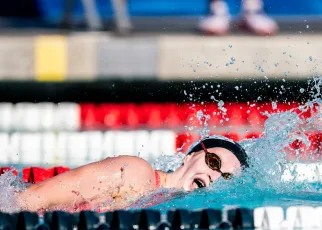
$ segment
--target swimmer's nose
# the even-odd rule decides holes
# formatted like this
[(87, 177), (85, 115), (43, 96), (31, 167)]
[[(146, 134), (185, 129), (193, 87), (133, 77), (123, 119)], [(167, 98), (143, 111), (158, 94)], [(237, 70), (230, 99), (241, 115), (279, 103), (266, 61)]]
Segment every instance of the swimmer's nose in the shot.
[(209, 176), (211, 182), (213, 182), (217, 180), (218, 180), (218, 178), (222, 175), (220, 173), (216, 171), (212, 171), (212, 172)]

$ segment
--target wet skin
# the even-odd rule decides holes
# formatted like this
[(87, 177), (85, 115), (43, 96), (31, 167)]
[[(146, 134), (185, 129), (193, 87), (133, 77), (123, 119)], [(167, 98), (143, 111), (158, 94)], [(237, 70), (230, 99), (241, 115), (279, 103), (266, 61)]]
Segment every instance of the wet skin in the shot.
[[(205, 153), (202, 149), (201, 151), (195, 152), (185, 157), (184, 161), (182, 166), (177, 169), (174, 173), (170, 174), (166, 174), (162, 177), (166, 177), (165, 187), (170, 188), (182, 188), (186, 191), (192, 191), (195, 189), (202, 187), (208, 187), (212, 181), (217, 180), (222, 175), (220, 173), (209, 168), (205, 161)], [(221, 171), (233, 174), (241, 169), (241, 165), (237, 158), (233, 153), (228, 150), (224, 148), (209, 148), (207, 151), (215, 153), (219, 156), (222, 162)]]
[[(150, 164), (144, 160), (138, 157), (128, 156), (121, 156), (110, 158), (83, 166), (59, 175), (40, 183), (31, 185), (27, 190), (16, 195), (22, 209), (31, 211), (54, 210), (58, 209), (62, 210), (75, 211), (96, 209), (104, 204), (102, 210), (122, 209), (126, 207), (148, 193), (158, 189), (154, 171)], [(181, 166), (174, 173), (166, 173), (161, 171), (157, 171), (160, 177), (160, 187), (169, 188), (182, 189), (186, 191), (192, 191), (200, 187), (205, 187), (209, 186), (211, 182), (216, 180), (222, 175), (218, 172), (210, 169), (205, 161), (205, 152), (202, 150), (186, 156)], [(240, 164), (237, 158), (229, 151), (223, 148), (209, 148), (208, 152), (215, 152), (220, 158), (222, 162), (221, 172), (226, 172), (233, 173), (240, 169)]]

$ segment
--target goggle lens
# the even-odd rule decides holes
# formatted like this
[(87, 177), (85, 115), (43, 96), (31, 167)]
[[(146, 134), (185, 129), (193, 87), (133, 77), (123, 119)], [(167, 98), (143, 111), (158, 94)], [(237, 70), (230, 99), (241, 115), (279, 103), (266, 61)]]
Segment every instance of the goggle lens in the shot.
[(233, 175), (231, 173), (227, 173), (221, 172), (221, 160), (219, 156), (217, 154), (208, 152), (203, 142), (201, 142), (201, 145), (203, 149), (206, 154), (206, 159), (205, 157), (206, 163), (210, 169), (220, 172), (222, 177), (226, 180), (231, 180)]

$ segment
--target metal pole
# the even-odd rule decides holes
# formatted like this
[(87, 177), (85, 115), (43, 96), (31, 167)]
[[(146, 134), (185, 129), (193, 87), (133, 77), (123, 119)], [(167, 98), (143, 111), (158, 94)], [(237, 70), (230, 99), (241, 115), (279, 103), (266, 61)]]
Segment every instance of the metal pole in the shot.
[(96, 7), (95, 0), (82, 0), (82, 5), (83, 3), (85, 13), (85, 17), (87, 22), (88, 27), (92, 30), (98, 30), (102, 29), (102, 23), (97, 11)]
[(129, 33), (132, 28), (131, 22), (130, 21), (130, 17), (128, 11), (127, 0), (112, 0), (113, 7), (114, 11), (114, 19), (116, 27), (117, 32), (121, 34), (125, 34)]

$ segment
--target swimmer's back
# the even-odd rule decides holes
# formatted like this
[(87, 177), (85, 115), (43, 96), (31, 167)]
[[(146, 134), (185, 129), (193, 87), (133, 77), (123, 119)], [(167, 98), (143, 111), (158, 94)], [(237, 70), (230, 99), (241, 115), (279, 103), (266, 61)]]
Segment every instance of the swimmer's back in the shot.
[(89, 203), (88, 207), (94, 207), (104, 202), (113, 204), (114, 208), (126, 207), (129, 203), (150, 191), (156, 189), (156, 181), (154, 171), (150, 164), (141, 158), (133, 156), (118, 156), (120, 157), (108, 158), (101, 161), (89, 164), (59, 175), (43, 182), (38, 184), (31, 185), (21, 197), (20, 201), (25, 208), (32, 211), (44, 209), (69, 208), (73, 206), (78, 206), (84, 204), (84, 202)]

